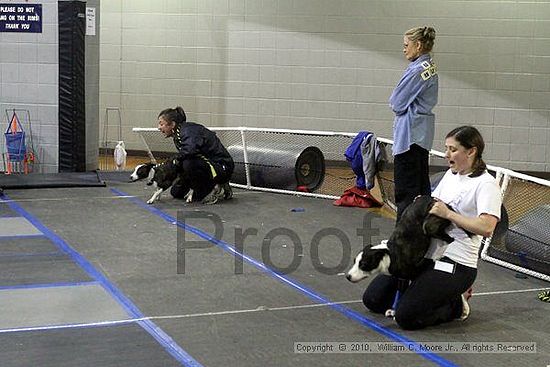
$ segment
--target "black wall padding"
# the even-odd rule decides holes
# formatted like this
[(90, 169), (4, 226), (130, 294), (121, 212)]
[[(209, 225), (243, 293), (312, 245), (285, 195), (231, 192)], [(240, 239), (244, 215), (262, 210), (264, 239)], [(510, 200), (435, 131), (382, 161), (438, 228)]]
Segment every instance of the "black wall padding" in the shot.
[(81, 1), (58, 1), (59, 40), (59, 172), (82, 172), (86, 170), (85, 109), (85, 9), (86, 3)]

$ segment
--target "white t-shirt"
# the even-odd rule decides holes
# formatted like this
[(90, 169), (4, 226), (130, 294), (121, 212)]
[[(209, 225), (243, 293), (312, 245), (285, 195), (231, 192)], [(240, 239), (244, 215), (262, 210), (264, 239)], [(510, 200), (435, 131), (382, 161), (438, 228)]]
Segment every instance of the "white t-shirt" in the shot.
[[(500, 189), (495, 178), (486, 172), (479, 176), (472, 178), (467, 175), (453, 174), (449, 168), (431, 195), (450, 205), (457, 213), (469, 217), (477, 217), (484, 213), (492, 215), (500, 219), (500, 211), (502, 203)], [(432, 240), (430, 248), (425, 257), (433, 259), (438, 259), (445, 256), (459, 263), (469, 267), (477, 268), (478, 253), (481, 244), (482, 236), (474, 235), (470, 238), (464, 230), (458, 227), (453, 223), (447, 230), (448, 234), (456, 240), (447, 245), (442, 240)]]

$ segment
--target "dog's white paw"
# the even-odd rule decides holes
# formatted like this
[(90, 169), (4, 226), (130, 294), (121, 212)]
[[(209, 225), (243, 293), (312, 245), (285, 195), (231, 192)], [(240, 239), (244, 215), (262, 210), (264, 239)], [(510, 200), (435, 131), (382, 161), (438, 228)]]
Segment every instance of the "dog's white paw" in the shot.
[(163, 191), (162, 189), (159, 189), (155, 191), (155, 192), (147, 202), (148, 204), (152, 204), (156, 201), (160, 201), (161, 195)]
[(396, 317), (395, 316), (395, 310), (393, 309), (387, 309), (385, 313), (385, 317), (392, 318)]
[(158, 195), (153, 195), (147, 202), (147, 204), (152, 204), (156, 201), (160, 201), (158, 200), (160, 199)]
[(184, 198), (186, 203), (191, 203), (193, 200), (193, 189), (190, 189), (188, 193), (186, 194)]

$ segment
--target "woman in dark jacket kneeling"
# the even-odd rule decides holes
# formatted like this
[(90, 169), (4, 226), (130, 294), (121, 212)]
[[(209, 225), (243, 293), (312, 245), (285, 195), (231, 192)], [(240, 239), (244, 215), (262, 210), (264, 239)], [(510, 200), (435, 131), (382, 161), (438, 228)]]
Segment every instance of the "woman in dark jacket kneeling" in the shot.
[(213, 204), (222, 199), (226, 200), (232, 198), (232, 191), (229, 182), (234, 169), (234, 161), (215, 133), (204, 126), (197, 123), (186, 121), (186, 115), (182, 107), (173, 108), (168, 108), (160, 112), (158, 116), (158, 128), (167, 138), (172, 137), (178, 152), (173, 159), (181, 174), (180, 179), (177, 184), (173, 185), (171, 191), (172, 196), (176, 198), (184, 198), (191, 188), (193, 191), (193, 201), (201, 201), (206, 204)]

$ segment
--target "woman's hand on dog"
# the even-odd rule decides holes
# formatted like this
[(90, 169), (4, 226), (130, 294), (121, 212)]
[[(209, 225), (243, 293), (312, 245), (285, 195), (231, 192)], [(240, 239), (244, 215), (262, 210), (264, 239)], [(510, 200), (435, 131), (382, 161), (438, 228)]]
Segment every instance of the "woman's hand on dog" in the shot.
[(449, 219), (450, 221), (450, 215), (452, 212), (447, 206), (445, 203), (440, 200), (436, 198), (435, 199), (436, 201), (430, 210), (429, 213), (445, 219)]
[(467, 217), (449, 209), (446, 204), (435, 197), (436, 201), (430, 210), (429, 213), (449, 220), (459, 227), (468, 232), (486, 237), (490, 237), (492, 234), (499, 220), (499, 218), (489, 214), (483, 213), (476, 217)]

